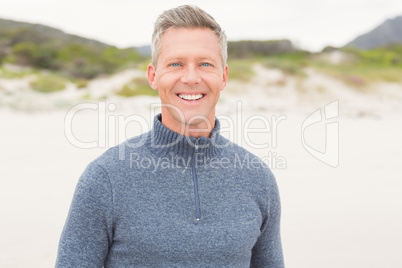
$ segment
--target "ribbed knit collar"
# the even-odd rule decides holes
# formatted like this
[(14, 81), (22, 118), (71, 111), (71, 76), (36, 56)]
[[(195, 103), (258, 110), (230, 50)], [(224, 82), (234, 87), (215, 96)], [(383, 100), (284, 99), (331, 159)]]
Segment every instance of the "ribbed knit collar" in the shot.
[(156, 155), (163, 157), (172, 154), (182, 157), (189, 157), (194, 153), (196, 140), (198, 140), (198, 153), (203, 154), (203, 157), (210, 158), (219, 156), (225, 144), (225, 140), (220, 134), (220, 121), (215, 117), (215, 124), (214, 128), (211, 132), (210, 137), (208, 138), (202, 136), (198, 138), (192, 137), (187, 137), (171, 130), (161, 123), (162, 114), (159, 114), (154, 117), (154, 124), (152, 129), (150, 132), (150, 138), (147, 143), (149, 150)]

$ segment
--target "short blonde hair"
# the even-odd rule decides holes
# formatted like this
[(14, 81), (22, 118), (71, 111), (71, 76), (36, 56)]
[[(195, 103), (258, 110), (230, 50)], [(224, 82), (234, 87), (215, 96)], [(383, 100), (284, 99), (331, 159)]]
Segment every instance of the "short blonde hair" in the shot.
[(165, 11), (158, 17), (154, 26), (154, 29), (152, 37), (152, 63), (156, 69), (157, 65), (157, 62), (160, 51), (161, 39), (164, 32), (171, 28), (207, 28), (212, 30), (216, 35), (218, 37), (222, 61), (223, 65), (226, 65), (227, 59), (227, 44), (226, 35), (220, 25), (215, 21), (213, 17), (199, 7), (190, 5), (183, 5), (178, 7)]

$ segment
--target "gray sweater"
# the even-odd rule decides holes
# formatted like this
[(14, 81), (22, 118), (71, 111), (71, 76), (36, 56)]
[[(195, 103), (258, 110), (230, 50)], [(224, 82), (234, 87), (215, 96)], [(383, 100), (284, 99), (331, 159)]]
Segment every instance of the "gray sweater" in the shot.
[(274, 177), (266, 165), (259, 158), (220, 135), (220, 122), (216, 119), (215, 126), (209, 138), (186, 137), (170, 130), (161, 123), (161, 114), (155, 117), (152, 130), (112, 148), (88, 165), (78, 183), (64, 229), (60, 241), (56, 267), (105, 267), (109, 268), (142, 267), (284, 267), (280, 236), (280, 204), (277, 186)]

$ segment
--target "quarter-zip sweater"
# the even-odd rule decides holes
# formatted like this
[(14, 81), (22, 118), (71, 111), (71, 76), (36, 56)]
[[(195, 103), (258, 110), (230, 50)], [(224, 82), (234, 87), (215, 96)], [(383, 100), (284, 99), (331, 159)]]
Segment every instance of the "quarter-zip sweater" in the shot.
[(110, 149), (87, 166), (78, 183), (60, 241), (56, 267), (102, 267), (109, 268), (138, 267), (249, 267), (284, 267), (280, 236), (280, 204), (278, 191), (275, 179), (266, 164), (254, 155), (223, 137), (219, 134), (220, 125), (219, 120), (215, 119), (215, 126), (209, 138), (202, 137), (198, 138), (182, 136), (162, 125), (160, 114), (155, 117), (152, 130)]

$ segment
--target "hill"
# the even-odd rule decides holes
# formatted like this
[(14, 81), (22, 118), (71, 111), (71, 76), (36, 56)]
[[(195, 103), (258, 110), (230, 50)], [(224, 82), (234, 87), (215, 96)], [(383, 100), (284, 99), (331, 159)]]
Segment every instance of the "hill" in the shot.
[(141, 56), (133, 48), (121, 49), (115, 47), (98, 41), (66, 33), (58, 29), (39, 24), (34, 24), (10, 20), (0, 19), (0, 64), (5, 63), (9, 63), (41, 69), (46, 69), (58, 72), (71, 77), (89, 79), (93, 78), (102, 74), (109, 74), (114, 72), (128, 64), (141, 60)]
[(398, 16), (394, 18), (386, 20), (386, 21), (369, 32), (357, 37), (352, 41), (345, 45), (347, 47), (355, 47), (361, 49), (370, 49), (382, 46), (393, 44), (402, 44), (402, 16)]
[[(238, 58), (246, 58), (256, 56), (271, 56), (280, 54), (291, 53), (298, 51), (289, 40), (267, 40), (263, 41), (249, 40), (243, 40), (241, 41), (228, 41), (228, 53), (229, 59)], [(147, 56), (151, 56), (151, 46), (147, 45), (149, 46), (133, 47), (140, 55)]]
[(269, 56), (287, 53), (291, 53), (297, 51), (297, 50), (289, 40), (270, 40), (264, 41), (246, 40), (244, 41), (232, 41), (228, 42), (228, 50), (229, 58), (244, 58), (252, 56)]
[[(2, 45), (6, 40), (3, 39), (8, 39), (9, 42), (15, 41), (19, 42), (26, 41), (33, 41), (38, 43), (42, 43), (51, 40), (56, 40), (75, 43), (79, 44), (96, 46), (103, 48), (110, 47), (110, 45), (91, 39), (85, 38), (79, 36), (66, 33), (61, 30), (47, 26), (39, 24), (33, 24), (29, 23), (10, 20), (0, 18), (0, 35), (3, 40)], [(11, 37), (17, 37), (14, 41)]]

